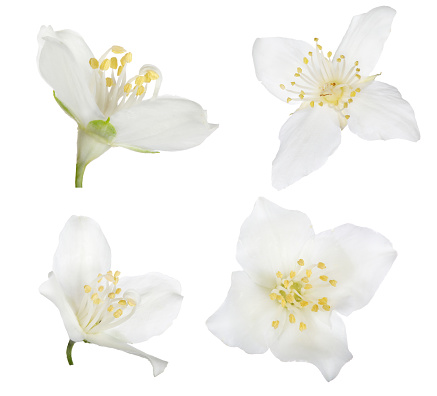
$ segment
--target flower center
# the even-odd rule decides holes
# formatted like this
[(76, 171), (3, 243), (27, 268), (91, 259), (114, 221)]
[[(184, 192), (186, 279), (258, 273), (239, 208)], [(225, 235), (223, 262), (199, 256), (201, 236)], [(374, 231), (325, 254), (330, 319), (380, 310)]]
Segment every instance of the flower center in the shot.
[[(321, 295), (321, 290), (329, 284), (335, 288), (337, 284), (337, 280), (330, 279), (322, 273), (326, 268), (325, 264), (321, 262), (315, 265), (305, 265), (304, 259), (298, 259), (296, 269), (290, 272), (289, 276), (285, 277), (279, 270), (276, 275), (277, 286), (270, 292), (270, 298), (280, 303), (283, 308), (288, 310), (289, 314), (289, 322), (293, 324), (296, 323), (296, 318), (307, 312), (318, 312), (319, 308), (329, 312), (331, 308), (328, 304), (328, 298)], [(299, 330), (304, 331), (307, 327), (303, 321), (300, 321)], [(272, 326), (277, 329), (279, 325), (279, 321), (277, 320), (272, 322)]]
[(84, 294), (77, 316), (80, 325), (85, 333), (90, 333), (95, 334), (117, 326), (129, 319), (134, 313), (140, 297), (135, 291), (128, 290), (121, 296), (122, 289), (117, 286), (119, 279), (120, 272), (116, 271), (113, 275), (112, 271), (108, 271), (106, 275), (99, 274), (93, 282), (84, 286)]
[(347, 109), (361, 89), (367, 85), (375, 79), (376, 75), (362, 79), (360, 73), (359, 62), (355, 61), (350, 68), (346, 69), (346, 59), (344, 55), (340, 55), (337, 59), (331, 59), (332, 55), (330, 50), (325, 57), (321, 44), (318, 44), (319, 39), (315, 37), (316, 47), (315, 55), (312, 51), (308, 53), (308, 58), (304, 56), (302, 67), (298, 67), (294, 76), (296, 80), (286, 84), (280, 84), (280, 88), (298, 96), (286, 98), (288, 103), (292, 101), (302, 102), (302, 105), (310, 105), (313, 109), (316, 104), (320, 106), (326, 105), (338, 111), (342, 117), (342, 122), (344, 127), (350, 117), (347, 113)]
[[(159, 90), (162, 78), (159, 69), (151, 65), (145, 65), (141, 67), (138, 75), (126, 80), (126, 74), (127, 64), (132, 62), (132, 53), (119, 46), (112, 46), (103, 54), (99, 60), (92, 58), (89, 61), (90, 66), (93, 70), (93, 77), (90, 88), (95, 94), (96, 102), (103, 114), (108, 117), (125, 107), (129, 107), (136, 103), (140, 102), (146, 95), (148, 84), (155, 80), (155, 87), (153, 96), (157, 95)], [(111, 51), (114, 56), (106, 58)]]

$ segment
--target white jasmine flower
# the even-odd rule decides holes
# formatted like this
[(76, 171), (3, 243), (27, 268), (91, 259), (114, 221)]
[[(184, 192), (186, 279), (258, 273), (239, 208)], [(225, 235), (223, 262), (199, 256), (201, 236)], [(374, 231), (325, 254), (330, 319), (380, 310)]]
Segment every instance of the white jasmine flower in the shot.
[[(84, 172), (87, 165), (111, 147), (123, 147), (143, 153), (153, 153), (157, 150), (172, 151), (187, 149), (201, 144), (219, 125), (208, 124), (206, 113), (199, 104), (186, 99), (170, 96), (157, 97), (162, 81), (162, 73), (154, 65), (145, 65), (140, 68), (138, 75), (129, 78), (127, 72), (128, 66), (132, 59), (132, 53), (117, 45), (112, 46), (97, 60), (81, 36), (70, 30), (55, 31), (50, 27), (43, 26), (38, 35), (39, 48), (37, 60), (41, 75), (53, 89), (56, 101), (66, 113), (78, 123), (78, 141), (76, 175), (76, 187), (81, 187)], [(146, 95), (150, 84), (154, 85), (152, 94), (146, 100)]]
[(40, 286), (40, 292), (55, 304), (59, 310), (70, 339), (67, 349), (67, 360), (73, 365), (71, 351), (74, 343), (82, 341), (116, 349), (148, 359), (152, 365), (155, 376), (163, 372), (168, 363), (135, 348), (129, 344), (145, 341), (164, 332), (178, 315), (182, 301), (181, 290), (179, 282), (162, 274), (156, 273), (133, 277), (120, 277), (120, 271), (111, 272), (111, 254), (109, 246), (99, 226), (90, 218), (72, 216), (61, 233), (58, 247), (54, 258), (53, 271), (49, 273), (49, 279)]
[(396, 253), (387, 239), (374, 231), (348, 224), (315, 235), (308, 216), (300, 212), (283, 209), (265, 199), (259, 199), (250, 215), (242, 226), (237, 249), (237, 259), (244, 270), (232, 273), (232, 282), (227, 298), (217, 312), (208, 319), (207, 326), (211, 332), (229, 346), (236, 346), (248, 353), (263, 353), (270, 349), (275, 356), (283, 361), (305, 361), (316, 365), (328, 381), (336, 377), (343, 365), (353, 357), (348, 349), (345, 328), (338, 313), (346, 315), (366, 305), (375, 293), (396, 257)]
[(378, 75), (371, 75), (389, 35), (395, 12), (391, 7), (378, 7), (364, 14), (354, 17), (340, 45), (334, 55), (330, 50), (325, 54), (318, 38), (314, 38), (315, 48), (303, 41), (284, 38), (262, 38), (255, 41), (253, 49), (253, 57), (257, 77), (272, 94), (290, 104), (301, 104), (298, 109), (283, 126), (280, 132), (280, 148), (273, 163), (272, 182), (275, 188), (282, 189), (321, 167), (340, 144), (342, 129), (348, 124), (350, 130), (365, 140), (390, 139), (396, 138), (417, 141), (420, 137), (413, 110), (409, 104), (403, 99), (397, 89), (385, 83), (374, 81)]

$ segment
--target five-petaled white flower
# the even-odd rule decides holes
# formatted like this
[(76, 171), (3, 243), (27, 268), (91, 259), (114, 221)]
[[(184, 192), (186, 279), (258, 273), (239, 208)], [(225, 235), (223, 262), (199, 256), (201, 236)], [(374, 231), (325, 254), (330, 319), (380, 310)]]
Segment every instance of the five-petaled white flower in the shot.
[(90, 218), (73, 216), (67, 223), (60, 235), (60, 240), (54, 259), (53, 270), (49, 275), (49, 279), (40, 286), (40, 292), (54, 303), (59, 310), (70, 339), (67, 349), (67, 359), (72, 365), (71, 351), (74, 343), (82, 341), (116, 349), (148, 359), (152, 365), (155, 376), (163, 372), (168, 363), (145, 353), (128, 344), (141, 342), (164, 332), (178, 315), (182, 300), (180, 285), (178, 281), (158, 273), (150, 273), (146, 275), (133, 277), (120, 277), (120, 271), (111, 272), (111, 254), (109, 246), (99, 226)]
[(353, 18), (348, 30), (334, 55), (330, 51), (325, 55), (317, 37), (314, 48), (304, 41), (282, 38), (262, 38), (255, 41), (253, 49), (253, 57), (257, 77), (272, 94), (288, 103), (300, 103), (300, 107), (283, 126), (280, 132), (280, 147), (273, 164), (272, 181), (274, 188), (281, 189), (288, 186), (322, 166), (339, 145), (341, 139), (340, 132), (348, 124), (350, 130), (365, 140), (390, 139), (399, 138), (417, 142), (420, 136), (413, 110), (409, 104), (403, 99), (396, 88), (387, 84), (374, 81), (377, 75), (370, 75), (379, 58), (390, 30), (395, 11), (389, 7), (379, 7)]
[[(56, 100), (63, 110), (78, 123), (77, 161), (76, 170), (76, 187), (81, 187), (84, 172), (87, 165), (111, 147), (124, 147), (138, 152), (151, 153), (157, 150), (170, 151), (182, 150), (200, 145), (218, 126), (208, 123), (206, 113), (199, 104), (186, 99), (170, 96), (157, 97), (162, 80), (162, 74), (154, 65), (145, 65), (140, 68), (138, 75), (127, 79), (127, 66), (132, 60), (132, 53), (117, 45), (112, 46), (97, 60), (81, 36), (70, 30), (55, 31), (50, 27), (42, 26), (38, 36), (39, 48), (37, 60), (40, 71), (43, 77), (53, 89)], [(153, 82), (155, 90), (149, 99), (144, 100), (148, 87)]]
[(396, 257), (391, 244), (385, 237), (369, 229), (347, 224), (316, 235), (307, 216), (301, 212), (286, 210), (264, 199), (259, 199), (252, 213), (242, 226), (237, 249), (237, 258), (244, 271), (234, 272), (232, 276), (232, 284), (225, 302), (207, 321), (208, 329), (227, 345), (239, 347), (248, 353), (263, 353), (270, 349), (275, 356), (283, 361), (307, 361), (317, 366), (327, 380), (335, 378), (343, 365), (352, 358), (347, 346), (346, 332), (342, 321), (337, 312), (346, 315), (366, 305), (374, 294)]

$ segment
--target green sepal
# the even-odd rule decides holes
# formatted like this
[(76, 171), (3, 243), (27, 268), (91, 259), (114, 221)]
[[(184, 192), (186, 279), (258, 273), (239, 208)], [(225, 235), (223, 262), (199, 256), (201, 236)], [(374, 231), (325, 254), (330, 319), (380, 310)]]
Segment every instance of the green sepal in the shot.
[(66, 114), (73, 119), (79, 124), (80, 124), (78, 120), (71, 112), (63, 103), (63, 102), (59, 100), (56, 96), (55, 92), (53, 89), (53, 94), (54, 98), (57, 103)]
[(109, 144), (115, 139), (116, 135), (116, 130), (114, 126), (109, 122), (110, 118), (108, 117), (107, 121), (99, 120), (90, 121), (86, 127), (85, 132), (91, 135), (99, 141), (103, 143)]

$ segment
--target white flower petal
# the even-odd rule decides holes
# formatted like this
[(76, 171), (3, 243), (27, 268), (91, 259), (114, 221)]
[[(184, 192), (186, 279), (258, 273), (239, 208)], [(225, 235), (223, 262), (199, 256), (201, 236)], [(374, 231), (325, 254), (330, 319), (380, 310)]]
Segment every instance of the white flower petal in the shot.
[(53, 271), (73, 309), (77, 312), (80, 303), (84, 294), (84, 286), (90, 283), (97, 277), (99, 273), (105, 274), (110, 268), (111, 258), (111, 254), (109, 246), (98, 224), (92, 218), (72, 216), (66, 224), (60, 235), (59, 244), (54, 257)]
[(150, 338), (164, 332), (172, 323), (179, 313), (183, 297), (181, 295), (181, 287), (179, 281), (159, 273), (150, 273), (146, 275), (133, 277), (121, 277), (118, 285), (124, 293), (131, 289), (140, 294), (141, 298), (139, 305), (136, 308), (134, 315), (121, 325), (113, 329), (108, 331), (108, 333), (118, 338), (130, 343), (136, 343), (145, 341)]
[(300, 332), (298, 323), (285, 325), (283, 331), (276, 343), (271, 346), (272, 353), (278, 358), (283, 361), (305, 361), (314, 364), (322, 373), (327, 381), (334, 379), (338, 374), (343, 365), (352, 359), (352, 355), (348, 349), (346, 333), (344, 325), (341, 319), (335, 314), (331, 314), (331, 326), (329, 326), (317, 321), (313, 321), (306, 323), (307, 329)]
[(132, 107), (118, 111), (110, 119), (117, 132), (113, 145), (131, 149), (152, 151), (157, 150), (169, 151), (184, 150), (200, 144), (219, 126), (207, 123), (206, 111), (198, 104), (186, 99), (168, 96), (164, 96), (144, 101)]
[(331, 154), (335, 151), (341, 142), (340, 126), (337, 113), (326, 106), (321, 107), (316, 104), (314, 108), (308, 107), (294, 113), (286, 122), (281, 129), (279, 137), (281, 142), (279, 150), (273, 163), (272, 176), (272, 184), (277, 190), (282, 189), (292, 184), (301, 178), (309, 174), (323, 165)]
[(93, 335), (87, 335), (87, 341), (100, 346), (107, 347), (120, 350), (137, 356), (145, 358), (152, 364), (154, 377), (160, 374), (166, 369), (168, 362), (162, 360), (151, 355), (145, 353), (121, 341), (116, 338), (104, 333)]
[(346, 224), (332, 230), (326, 231), (317, 235), (311, 244), (307, 244), (308, 260), (315, 263), (322, 262), (327, 266), (322, 273), (330, 278), (337, 281), (336, 287), (331, 287), (326, 281), (326, 288), (324, 294), (328, 299), (332, 309), (346, 315), (365, 306), (373, 296), (393, 263), (397, 255), (389, 241), (382, 235), (370, 229), (356, 226), (350, 224)]
[(49, 279), (41, 285), (39, 289), (40, 293), (54, 303), (59, 310), (66, 329), (70, 339), (73, 341), (78, 342), (83, 341), (85, 336), (79, 324), (76, 316), (66, 297), (53, 272), (49, 273)]
[(42, 27), (38, 36), (39, 48), (37, 61), (42, 76), (55, 92), (56, 96), (68, 109), (83, 129), (89, 121), (104, 118), (95, 101), (94, 97), (89, 88), (89, 82), (93, 71), (89, 65), (89, 60), (93, 55), (81, 37), (72, 31), (66, 31), (54, 32), (52, 28)]
[(275, 329), (271, 326), (273, 321), (279, 320), (280, 326), (284, 325), (285, 311), (278, 302), (271, 300), (269, 296), (270, 290), (259, 286), (254, 283), (245, 272), (241, 271), (232, 273), (232, 284), (225, 301), (222, 305), (206, 322), (208, 328), (211, 332), (228, 346), (238, 347), (249, 353), (264, 353), (279, 334), (279, 329)]
[(382, 6), (373, 9), (366, 13), (353, 17), (352, 21), (335, 54), (334, 60), (344, 54), (346, 63), (351, 68), (355, 61), (359, 61), (360, 74), (364, 76), (369, 76), (376, 64), (381, 54), (384, 44), (388, 37), (391, 30), (391, 25), (396, 12), (393, 8)]
[(315, 236), (309, 218), (303, 213), (282, 208), (264, 198), (259, 198), (256, 203), (252, 212), (242, 225), (237, 248), (237, 260), (249, 276), (257, 283), (272, 290), (276, 285), (276, 273), (280, 270), (286, 277), (300, 258), (300, 254), (308, 240)]
[(307, 43), (303, 41), (285, 38), (258, 38), (255, 42), (252, 51), (256, 75), (257, 77), (270, 92), (281, 100), (286, 101), (291, 94), (280, 88), (280, 84), (291, 87), (290, 83), (296, 79), (294, 75), (297, 71), (297, 67), (302, 67), (304, 57), (308, 57), (308, 52), (315, 50)]
[(373, 82), (358, 94), (349, 109), (350, 118), (348, 122), (350, 130), (365, 140), (375, 140), (380, 139), (384, 140), (398, 138), (412, 141), (416, 141), (420, 139), (420, 134), (415, 117), (413, 109), (408, 102), (404, 100), (398, 90), (393, 86), (380, 82)]

